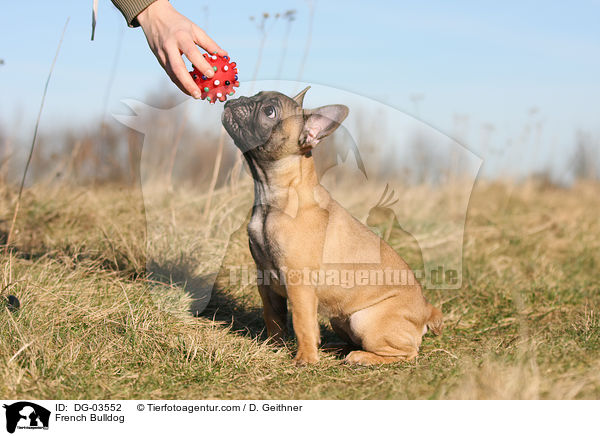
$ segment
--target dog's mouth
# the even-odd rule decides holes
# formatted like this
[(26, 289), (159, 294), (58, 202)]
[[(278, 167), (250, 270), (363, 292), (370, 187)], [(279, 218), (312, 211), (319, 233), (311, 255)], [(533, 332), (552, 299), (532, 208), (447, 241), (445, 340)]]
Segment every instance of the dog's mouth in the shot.
[(309, 145), (303, 145), (299, 150), (299, 154), (309, 157), (312, 155), (312, 151), (313, 147)]
[(233, 140), (235, 145), (244, 153), (259, 146), (263, 143), (261, 138), (256, 135), (248, 126), (247, 111), (237, 105), (235, 106), (225, 106), (221, 119), (224, 128)]
[(240, 122), (232, 108), (225, 107), (221, 117), (222, 124), (225, 129), (232, 139), (237, 143), (236, 139), (240, 138), (241, 132), (241, 126)]
[(228, 127), (235, 128), (240, 126), (234, 116), (233, 110), (229, 107), (225, 107), (223, 111), (222, 118), (222, 123), (226, 128)]

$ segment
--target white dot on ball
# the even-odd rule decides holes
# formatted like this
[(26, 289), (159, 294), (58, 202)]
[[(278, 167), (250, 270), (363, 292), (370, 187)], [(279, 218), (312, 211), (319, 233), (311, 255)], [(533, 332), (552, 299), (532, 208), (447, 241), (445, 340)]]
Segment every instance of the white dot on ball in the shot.
[(228, 66), (224, 66), (223, 69), (224, 71), (228, 71), (229, 67), (228, 69)]
[(217, 93), (216, 96), (220, 98), (221, 96), (222, 98), (222, 94), (221, 93)]
[(214, 55), (210, 57), (213, 59), (214, 60), (218, 59), (217, 58), (217, 56)]
[(215, 87), (216, 86), (220, 85), (220, 81), (219, 80), (215, 80), (214, 83)]

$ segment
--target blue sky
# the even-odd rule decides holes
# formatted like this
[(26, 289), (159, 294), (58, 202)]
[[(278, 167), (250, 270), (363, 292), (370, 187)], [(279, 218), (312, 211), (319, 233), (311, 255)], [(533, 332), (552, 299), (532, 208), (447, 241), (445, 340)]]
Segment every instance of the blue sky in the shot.
[[(372, 98), (416, 116), (445, 133), (458, 137), (475, 151), (485, 154), (484, 146), (499, 149), (512, 142), (514, 160), (520, 159), (517, 144), (529, 126), (542, 125), (542, 149), (533, 149), (524, 139), (522, 152), (535, 153), (529, 165), (541, 164), (571, 146), (578, 128), (600, 137), (600, 38), (599, 1), (557, 2), (508, 1), (504, 2), (444, 1), (412, 2), (316, 0), (310, 50), (301, 80), (331, 86)], [(124, 111), (120, 99), (131, 98), (144, 101), (149, 92), (157, 93), (169, 88), (174, 89), (148, 49), (141, 29), (129, 29), (109, 0), (99, 0), (99, 16), (95, 41), (90, 41), (91, 1), (54, 1), (2, 2), (0, 17), (0, 56), (5, 62), (0, 68), (0, 126), (10, 134), (27, 137), (32, 130), (44, 83), (66, 17), (72, 17), (49, 90), (41, 128), (47, 130), (65, 125), (90, 125), (102, 112), (111, 69), (120, 37), (123, 41), (108, 101), (108, 112)], [(248, 17), (297, 9), (297, 18), (292, 25), (282, 80), (296, 80), (307, 37), (309, 10), (305, 1), (217, 2), (173, 0), (175, 7), (206, 30), (238, 62), (241, 81), (250, 80), (256, 64), (260, 34)], [(268, 36), (257, 79), (276, 79), (281, 55), (285, 23), (281, 20), (268, 25)], [(417, 107), (410, 97), (416, 95), (423, 96)]]

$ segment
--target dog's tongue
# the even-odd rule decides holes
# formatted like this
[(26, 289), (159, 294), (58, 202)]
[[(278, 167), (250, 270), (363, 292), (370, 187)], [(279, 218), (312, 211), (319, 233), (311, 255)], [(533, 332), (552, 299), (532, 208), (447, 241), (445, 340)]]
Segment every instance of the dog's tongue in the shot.
[(195, 82), (199, 87), (201, 91), (201, 99), (207, 99), (212, 105), (218, 100), (223, 102), (227, 99), (227, 95), (232, 96), (235, 92), (234, 87), (239, 87), (238, 72), (235, 62), (231, 62), (228, 56), (213, 55), (203, 54), (204, 58), (211, 64), (215, 73), (212, 78), (208, 78), (201, 73), (195, 68), (190, 73)]

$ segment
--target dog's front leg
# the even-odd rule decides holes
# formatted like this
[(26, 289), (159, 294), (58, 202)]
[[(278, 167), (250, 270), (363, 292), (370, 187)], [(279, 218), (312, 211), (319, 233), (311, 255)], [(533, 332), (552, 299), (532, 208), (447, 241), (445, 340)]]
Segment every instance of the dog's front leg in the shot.
[(309, 286), (292, 286), (288, 285), (287, 292), (291, 307), (292, 313), (293, 328), (297, 339), (298, 349), (295, 360), (297, 364), (315, 363), (319, 360), (318, 353), (318, 346), (320, 342), (320, 332), (317, 315), (318, 301), (314, 288)]
[(267, 331), (267, 336), (277, 342), (283, 342), (287, 328), (287, 302), (286, 298), (279, 295), (270, 287), (265, 285), (258, 285), (259, 291), (263, 304), (263, 315)]

